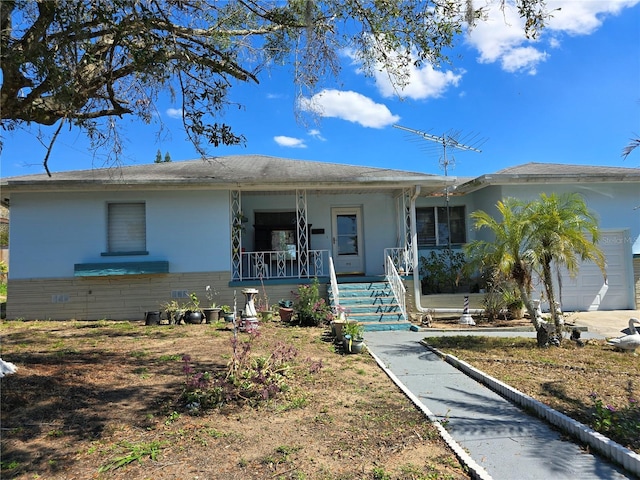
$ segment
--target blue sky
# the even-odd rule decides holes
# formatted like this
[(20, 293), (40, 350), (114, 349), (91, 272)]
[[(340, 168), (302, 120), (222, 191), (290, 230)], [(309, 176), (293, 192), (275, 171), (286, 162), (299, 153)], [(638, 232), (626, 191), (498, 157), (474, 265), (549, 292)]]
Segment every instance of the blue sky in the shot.
[[(229, 109), (224, 119), (247, 138), (246, 146), (211, 148), (211, 155), (256, 154), (444, 174), (441, 164), (442, 150), (438, 145), (392, 126), (397, 124), (437, 136), (456, 133), (462, 143), (481, 148), (482, 152), (454, 151), (447, 174), (454, 176), (477, 176), (527, 162), (544, 162), (631, 167), (640, 167), (640, 148), (623, 161), (621, 151), (633, 136), (640, 135), (640, 0), (547, 0), (549, 8), (558, 9), (537, 41), (526, 41), (514, 10), (492, 11), (489, 20), (478, 25), (450, 54), (452, 63), (436, 69), (428, 65), (412, 72), (411, 81), (398, 98), (384, 77), (366, 78), (346, 52), (340, 77), (312, 99), (303, 99), (302, 108), (316, 109), (316, 121), (305, 124), (295, 114), (296, 91), (289, 66), (275, 67), (260, 78), (260, 85), (242, 84), (233, 87), (230, 99), (244, 105), (244, 109)], [(157, 135), (159, 123), (144, 125), (133, 118), (122, 120), (125, 147), (124, 164), (152, 164), (158, 150), (177, 161), (199, 158), (183, 132), (178, 117), (181, 106), (162, 98), (158, 103), (160, 119), (166, 129), (160, 141)], [(45, 152), (37, 137), (39, 129), (47, 137), (54, 129), (32, 127), (27, 131), (3, 132), (2, 177), (44, 172), (42, 162)], [(102, 167), (102, 161), (89, 153), (83, 135), (76, 131), (64, 132), (58, 140), (49, 161), (51, 172)]]

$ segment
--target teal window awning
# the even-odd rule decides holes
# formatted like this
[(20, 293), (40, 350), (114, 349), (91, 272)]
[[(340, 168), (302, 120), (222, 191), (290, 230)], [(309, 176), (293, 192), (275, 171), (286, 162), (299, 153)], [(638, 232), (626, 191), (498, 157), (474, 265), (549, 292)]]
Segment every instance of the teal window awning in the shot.
[(115, 262), (93, 263), (83, 263), (74, 265), (74, 276), (107, 276), (128, 275), (151, 274), (160, 274), (169, 273), (169, 261), (141, 261), (139, 262)]

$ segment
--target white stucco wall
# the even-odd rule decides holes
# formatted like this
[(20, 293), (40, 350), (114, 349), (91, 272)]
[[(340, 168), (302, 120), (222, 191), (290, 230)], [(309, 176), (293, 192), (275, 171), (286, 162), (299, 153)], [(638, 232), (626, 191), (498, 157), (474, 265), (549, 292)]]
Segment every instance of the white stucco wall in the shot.
[(506, 186), (502, 188), (502, 197), (512, 196), (527, 200), (537, 199), (542, 192), (547, 194), (556, 193), (560, 194), (572, 192), (581, 194), (585, 199), (588, 208), (597, 215), (600, 229), (607, 230), (629, 229), (629, 237), (623, 240), (630, 243), (633, 254), (640, 254), (640, 209), (634, 208), (640, 206), (640, 188), (637, 184), (625, 183), (584, 183), (586, 184), (562, 185), (544, 185), (530, 186), (526, 185), (516, 186)]
[[(169, 261), (170, 273), (196, 272), (229, 270), (230, 235), (229, 230), (229, 192), (201, 191), (115, 191), (109, 192), (75, 193), (14, 193), (11, 198), (12, 217), (10, 234), (11, 254), (10, 279), (73, 277), (75, 263), (150, 261), (160, 260)], [(138, 256), (105, 257), (100, 254), (107, 250), (107, 202), (142, 201), (146, 203), (146, 235), (148, 255)]]

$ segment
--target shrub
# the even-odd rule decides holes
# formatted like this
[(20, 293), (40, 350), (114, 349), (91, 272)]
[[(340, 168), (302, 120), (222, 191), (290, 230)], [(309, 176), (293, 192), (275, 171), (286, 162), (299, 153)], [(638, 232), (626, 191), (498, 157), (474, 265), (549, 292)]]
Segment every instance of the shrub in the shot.
[(334, 318), (330, 307), (327, 303), (325, 299), (320, 297), (319, 290), (319, 283), (317, 278), (314, 278), (313, 282), (309, 284), (299, 286), (297, 293), (294, 292), (295, 299), (293, 307), (300, 325), (305, 326), (319, 326), (324, 323), (328, 323)]
[(423, 294), (440, 293), (455, 293), (461, 283), (466, 283), (469, 279), (465, 269), (466, 262), (464, 254), (461, 252), (448, 249), (438, 251), (432, 250), (429, 255), (420, 257), (420, 271)]

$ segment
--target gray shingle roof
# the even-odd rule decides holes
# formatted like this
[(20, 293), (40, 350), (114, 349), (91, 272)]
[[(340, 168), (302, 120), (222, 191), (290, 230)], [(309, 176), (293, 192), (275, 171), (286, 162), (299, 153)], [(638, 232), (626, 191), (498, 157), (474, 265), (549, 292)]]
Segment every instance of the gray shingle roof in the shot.
[(496, 175), (548, 175), (552, 176), (565, 175), (605, 176), (636, 175), (640, 176), (640, 169), (634, 168), (630, 168), (603, 166), (575, 165), (550, 163), (541, 163), (531, 162), (524, 164), (507, 168), (496, 172)]
[(391, 169), (287, 159), (258, 155), (238, 155), (186, 161), (148, 164), (116, 168), (81, 170), (53, 173), (51, 179), (45, 174), (39, 174), (6, 178), (2, 180), (2, 185), (15, 186), (19, 185), (74, 184), (152, 184), (156, 183), (177, 184), (230, 185), (273, 184), (289, 185), (296, 184), (364, 184), (421, 183), (442, 184), (443, 177), (428, 174)]

